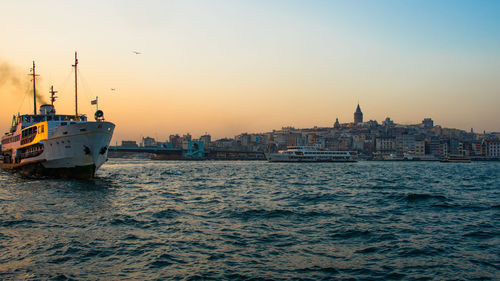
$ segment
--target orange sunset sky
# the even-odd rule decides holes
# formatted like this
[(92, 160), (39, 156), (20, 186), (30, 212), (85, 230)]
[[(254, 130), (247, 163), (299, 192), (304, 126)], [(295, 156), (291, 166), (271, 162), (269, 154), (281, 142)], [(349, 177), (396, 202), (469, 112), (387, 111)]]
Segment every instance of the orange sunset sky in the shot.
[(79, 58), (79, 111), (92, 117), (95, 110), (90, 101), (97, 96), (106, 119), (117, 124), (113, 141), (139, 140), (141, 136), (152, 136), (163, 142), (171, 134), (191, 133), (195, 138), (207, 132), (214, 138), (231, 137), (244, 132), (257, 133), (288, 126), (300, 128), (318, 126), (332, 126), (336, 117), (341, 122), (351, 122), (358, 100), (364, 113), (364, 119), (381, 121), (388, 117), (401, 124), (420, 123), (424, 117), (432, 117), (437, 125), (476, 131), (500, 131), (500, 1), (196, 1), (2, 1), (0, 12), (1, 39), (0, 50), (0, 131), (8, 131), (13, 113), (32, 113), (33, 105), (28, 74), (34, 59), (39, 77), (37, 90), (48, 99), (51, 84), (57, 92), (56, 110), (61, 114), (73, 114), (74, 86), (72, 67), (75, 50)]

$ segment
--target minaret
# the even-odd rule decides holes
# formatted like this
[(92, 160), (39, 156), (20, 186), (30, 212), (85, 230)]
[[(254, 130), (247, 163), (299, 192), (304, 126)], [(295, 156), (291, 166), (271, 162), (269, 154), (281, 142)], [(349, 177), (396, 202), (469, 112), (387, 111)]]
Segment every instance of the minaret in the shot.
[(358, 102), (358, 104), (356, 110), (354, 114), (354, 123), (356, 124), (363, 123), (363, 112), (362, 114), (360, 107)]

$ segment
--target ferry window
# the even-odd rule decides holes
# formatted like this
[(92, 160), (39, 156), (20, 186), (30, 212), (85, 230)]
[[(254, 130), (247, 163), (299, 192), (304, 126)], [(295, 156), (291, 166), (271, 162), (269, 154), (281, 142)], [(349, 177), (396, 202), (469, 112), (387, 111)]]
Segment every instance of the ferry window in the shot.
[(51, 121), (52, 120), (52, 116), (47, 116), (47, 121)]
[(41, 125), (41, 133), (44, 133), (44, 125)]
[(55, 121), (59, 121), (59, 116), (55, 116), (54, 119)]

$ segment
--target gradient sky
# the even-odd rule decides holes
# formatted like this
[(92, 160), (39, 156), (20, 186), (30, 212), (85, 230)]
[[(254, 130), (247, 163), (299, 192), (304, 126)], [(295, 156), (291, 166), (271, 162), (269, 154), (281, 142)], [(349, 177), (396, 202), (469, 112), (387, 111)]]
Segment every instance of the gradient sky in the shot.
[[(431, 116), (438, 125), (476, 131), (500, 131), (500, 1), (418, 0), (382, 1), (163, 1), (1, 1), (0, 18), (0, 77), (0, 131), (7, 132), (13, 113), (32, 113), (32, 99), (27, 93), (28, 73), (34, 59), (40, 76), (39, 91), (47, 97), (50, 84), (58, 91), (57, 112), (72, 114), (74, 101), (72, 65), (75, 51), (79, 53), (79, 108), (92, 118), (94, 110), (89, 101), (97, 95), (106, 118), (117, 125), (113, 141), (151, 136), (163, 141), (172, 133), (190, 133), (196, 137), (207, 132), (215, 138), (232, 137), (243, 132), (263, 132), (287, 126), (297, 127), (332, 126), (336, 117), (341, 122), (351, 122), (356, 105), (359, 100), (365, 119), (381, 121), (388, 117), (401, 124), (420, 123), (423, 118)], [(22, 87), (12, 85), (10, 77), (19, 77)], [(143, 53), (135, 56), (134, 49)]]

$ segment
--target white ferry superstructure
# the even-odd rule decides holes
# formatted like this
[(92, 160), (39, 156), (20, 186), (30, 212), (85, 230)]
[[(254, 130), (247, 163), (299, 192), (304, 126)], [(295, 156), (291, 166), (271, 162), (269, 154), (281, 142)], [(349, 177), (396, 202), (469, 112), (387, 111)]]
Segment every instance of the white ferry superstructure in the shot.
[(285, 150), (281, 150), (276, 153), (272, 153), (266, 154), (268, 161), (273, 162), (356, 162), (356, 159), (347, 151), (337, 151), (323, 150), (317, 147), (313, 146), (290, 146)]
[[(95, 117), (96, 121), (88, 121), (86, 115), (79, 115), (75, 108), (75, 115), (58, 115), (53, 104), (55, 100), (54, 92), (52, 89), (51, 104), (41, 106), (38, 115), (36, 111), (36, 95), (34, 91), (34, 114), (24, 115), (18, 115), (13, 117), (11, 129), (2, 138), (2, 145), (1, 152), (3, 160), (1, 164), (2, 168), (30, 176), (66, 177), (71, 178), (93, 178), (97, 169), (107, 161), (108, 149), (115, 126), (113, 123), (104, 121), (102, 110), (97, 110)], [(75, 100), (76, 98), (76, 66), (78, 62), (75, 55)], [(34, 67), (33, 68), (33, 78), (35, 78)]]

